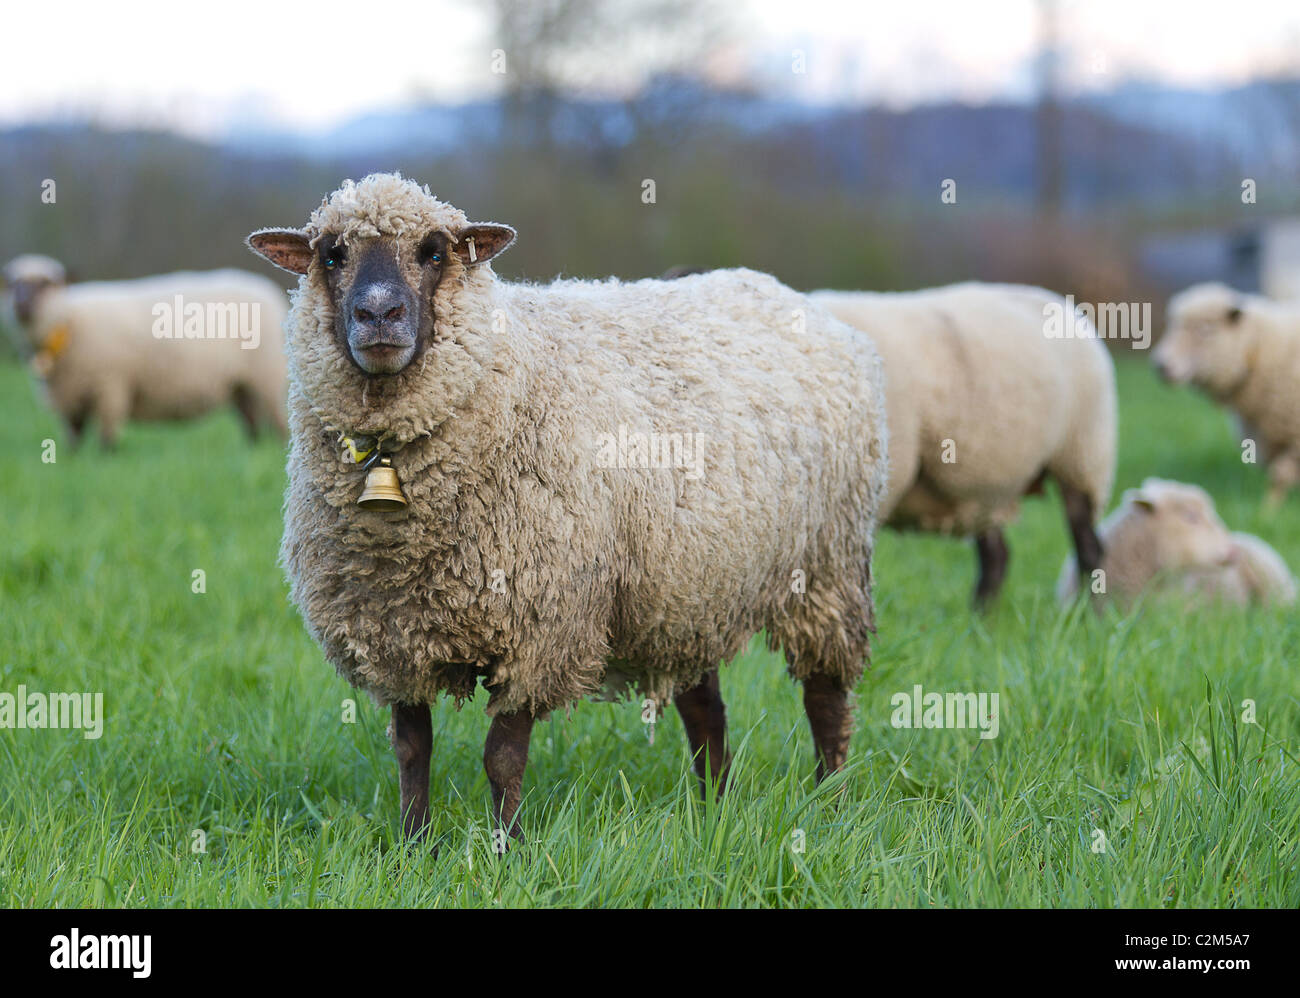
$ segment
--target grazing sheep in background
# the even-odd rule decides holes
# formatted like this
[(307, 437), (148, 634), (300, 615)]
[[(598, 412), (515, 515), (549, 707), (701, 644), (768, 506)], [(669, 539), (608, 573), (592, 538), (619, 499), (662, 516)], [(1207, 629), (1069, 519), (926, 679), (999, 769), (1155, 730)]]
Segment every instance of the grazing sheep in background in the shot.
[[(288, 326), (291, 440), (283, 558), (308, 628), (342, 676), (391, 708), (405, 833), (416, 834), (428, 823), (432, 702), (445, 693), (463, 702), (481, 682), (491, 692), (484, 760), (498, 823), (513, 835), (533, 720), (582, 698), (634, 687), (658, 705), (676, 700), (700, 779), (724, 785), (728, 757), (717, 669), (763, 627), (803, 687), (820, 777), (844, 765), (851, 728), (850, 690), (861, 674), (873, 625), (870, 562), (888, 461), (880, 364), (871, 343), (768, 275), (737, 269), (679, 282), (560, 281), (544, 286), (499, 281), (487, 263), (515, 239), (508, 226), (477, 223), (399, 175), (374, 175), (332, 193), (302, 229), (264, 229), (248, 237), (253, 250), (301, 277)], [(363, 477), (354, 458), (387, 454), (410, 504), (392, 513), (358, 507)]]
[[(1179, 595), (1197, 603), (1218, 602), (1239, 606), (1255, 603), (1279, 605), (1295, 602), (1297, 584), (1277, 551), (1253, 535), (1230, 532), (1217, 514), (1212, 498), (1198, 486), (1148, 477), (1137, 490), (1127, 490), (1120, 506), (1100, 524), (1100, 533), (1106, 553), (1101, 566), (1107, 595), (1126, 607), (1145, 592)], [(1075, 598), (1080, 576), (1073, 559), (1067, 559), (1058, 582), (1057, 594), (1063, 603)]]
[(82, 283), (46, 290), (37, 301), (29, 328), (33, 370), (44, 382), (46, 394), (77, 443), (88, 419), (95, 417), (104, 446), (114, 446), (125, 420), (174, 420), (195, 418), (229, 402), (236, 406), (251, 437), (266, 423), (285, 436), (286, 363), (283, 352), (282, 326), (288, 310), (285, 293), (268, 278), (237, 270), (185, 272), (133, 280)]
[(1258, 296), (1241, 294), (1220, 283), (1204, 283), (1190, 287), (1171, 298), (1168, 308), (1168, 325), (1151, 358), (1162, 379), (1174, 384), (1191, 384), (1238, 415), (1242, 441), (1254, 440), (1260, 458), (1268, 465), (1270, 485), (1266, 504), (1275, 509), (1300, 477), (1300, 327), (1300, 304), (1273, 302)]
[(1105, 346), (1083, 316), (1076, 317), (1075, 337), (1049, 338), (1045, 323), (1053, 308), (1067, 310), (1062, 297), (1033, 287), (970, 283), (906, 293), (814, 291), (808, 298), (872, 337), (884, 364), (890, 440), (890, 478), (881, 518), (887, 525), (975, 537), (979, 569), (974, 602), (984, 606), (999, 593), (1010, 557), (1002, 527), (1016, 517), (1021, 496), (1039, 492), (1049, 474), (1059, 484), (1076, 555), (1089, 572), (1100, 564), (1103, 552), (1093, 525), (1110, 498), (1117, 453), (1117, 404), (1113, 365)]

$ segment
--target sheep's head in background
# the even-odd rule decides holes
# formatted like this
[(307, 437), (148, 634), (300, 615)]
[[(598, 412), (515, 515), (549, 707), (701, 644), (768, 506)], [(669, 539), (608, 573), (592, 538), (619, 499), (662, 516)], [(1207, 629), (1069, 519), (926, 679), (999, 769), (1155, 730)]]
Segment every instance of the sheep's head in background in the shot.
[(1169, 324), (1152, 356), (1152, 361), (1163, 380), (1176, 384), (1192, 383), (1219, 399), (1230, 397), (1249, 374), (1255, 339), (1255, 325), (1251, 311), (1257, 305), (1224, 284), (1204, 283), (1189, 288), (1172, 297), (1168, 306)]
[(398, 375), (426, 353), (436, 338), (438, 320), (450, 295), (447, 285), (461, 284), (467, 272), (491, 260), (514, 242), (515, 230), (496, 223), (471, 223), (461, 211), (434, 198), (428, 190), (394, 175), (372, 175), (357, 183), (347, 181), (317, 209), (304, 229), (263, 229), (249, 235), (249, 247), (274, 264), (303, 278), (299, 288), (328, 304), (330, 330), (339, 350), (367, 377)]
[(48, 289), (65, 286), (68, 281), (67, 271), (60, 262), (50, 257), (36, 254), (24, 254), (10, 261), (2, 270), (3, 279), (11, 297), (14, 315), (23, 326), (30, 326), (35, 316), (35, 311), (40, 298)]
[(1194, 485), (1148, 477), (1139, 488), (1125, 492), (1124, 504), (1142, 519), (1143, 528), (1155, 547), (1156, 563), (1165, 570), (1176, 572), (1211, 569), (1229, 564), (1233, 557), (1234, 547), (1231, 533), (1218, 515), (1212, 499), (1206, 491)]

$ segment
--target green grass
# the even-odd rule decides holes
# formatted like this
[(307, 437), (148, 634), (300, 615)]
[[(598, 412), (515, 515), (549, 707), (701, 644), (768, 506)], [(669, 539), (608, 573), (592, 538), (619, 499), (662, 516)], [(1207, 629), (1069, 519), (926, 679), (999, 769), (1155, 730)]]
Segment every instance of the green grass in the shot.
[[(730, 793), (721, 805), (700, 805), (679, 721), (670, 711), (650, 746), (635, 705), (584, 704), (537, 727), (525, 790), (526, 844), (499, 862), (490, 853), (482, 703), (436, 708), (432, 792), (437, 855), (396, 845), (397, 783), (382, 712), (358, 697), (356, 724), (341, 723), (342, 703), (355, 695), (324, 662), (290, 606), (276, 561), (283, 477), (281, 449), (269, 440), (250, 449), (230, 415), (186, 427), (130, 427), (119, 453), (71, 452), (19, 369), (0, 367), (3, 545), (0, 555), (0, 690), (103, 691), (107, 721), (99, 741), (65, 730), (0, 730), (0, 903), (10, 906), (521, 906), (1293, 906), (1300, 904), (1296, 867), (1300, 812), (1300, 632), (1293, 612), (1187, 613), (1156, 607), (1134, 621), (1057, 611), (1050, 592), (1068, 545), (1057, 501), (1030, 501), (1009, 536), (1014, 559), (1001, 606), (985, 620), (967, 611), (974, 561), (966, 543), (884, 533), (877, 562), (879, 629), (872, 670), (858, 687), (857, 727), (847, 772), (815, 788), (810, 743), (797, 692), (778, 658), (756, 643), (722, 674), (737, 759)], [(1142, 366), (1122, 365), (1121, 489), (1152, 473), (1205, 484), (1231, 526), (1258, 532), (1300, 565), (1300, 496), (1272, 520), (1262, 517), (1263, 470), (1242, 465), (1224, 415), (1191, 394), (1158, 387)], [(927, 690), (998, 692), (1000, 737), (981, 741), (975, 731), (893, 729), (889, 697), (917, 683)], [(41, 441), (60, 440), (57, 464), (41, 463)], [(1241, 722), (1244, 699), (1256, 701), (1258, 724)], [(193, 570), (206, 571), (206, 594), (191, 593)], [(195, 829), (206, 835), (206, 853), (192, 852)]]

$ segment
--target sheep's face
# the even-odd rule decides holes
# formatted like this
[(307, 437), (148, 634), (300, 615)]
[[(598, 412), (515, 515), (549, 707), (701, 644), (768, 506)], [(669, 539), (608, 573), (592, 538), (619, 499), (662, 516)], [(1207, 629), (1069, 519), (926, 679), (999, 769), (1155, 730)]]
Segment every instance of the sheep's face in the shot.
[(335, 337), (352, 362), (368, 375), (390, 375), (402, 371), (428, 347), (434, 324), (434, 295), (443, 275), (447, 238), (439, 233), (429, 234), (413, 251), (405, 241), (381, 238), (357, 240), (350, 244), (328, 231), (316, 243), (316, 253), (322, 277), (333, 305)]
[(14, 281), (9, 286), (12, 297), (14, 314), (20, 323), (27, 326), (33, 321), (38, 300), (48, 289), (57, 286), (56, 282), (44, 277), (34, 277)]
[(346, 181), (317, 207), (303, 229), (261, 229), (247, 238), (250, 249), (300, 278), (299, 286), (312, 317), (311, 325), (316, 334), (334, 339), (332, 344), (313, 343), (312, 352), (329, 346), (366, 378), (387, 378), (401, 373), (438, 346), (439, 310), (456, 313), (455, 293), (467, 283), (467, 271), (491, 260), (515, 241), (515, 229), (492, 222), (470, 222), (465, 214), (399, 174), (376, 173), (357, 181)]
[(15, 317), (23, 326), (30, 326), (34, 319), (39, 300), (49, 289), (64, 286), (66, 282), (66, 274), (61, 264), (47, 257), (18, 257), (4, 269), (4, 283), (9, 292)]
[(1252, 318), (1228, 289), (1215, 287), (1208, 289), (1192, 289), (1171, 301), (1169, 325), (1152, 356), (1152, 362), (1163, 379), (1172, 384), (1192, 383), (1217, 397), (1230, 397), (1250, 373), (1250, 361), (1255, 337)]
[(325, 230), (312, 233), (305, 230), (263, 230), (249, 236), (249, 246), (276, 265), (306, 277), (325, 293), (333, 311), (333, 334), (342, 353), (367, 376), (397, 375), (423, 355), (432, 342), (436, 320), (436, 292), (451, 272), (487, 261), (510, 245), (516, 233), (508, 226), (489, 223), (466, 226), (454, 234), (439, 230), (393, 235), (362, 236)]
[(1148, 479), (1139, 490), (1130, 492), (1126, 497), (1127, 502), (1154, 539), (1159, 563), (1164, 569), (1175, 572), (1211, 569), (1227, 565), (1233, 559), (1234, 547), (1230, 532), (1217, 514), (1212, 500), (1201, 488), (1180, 483)]

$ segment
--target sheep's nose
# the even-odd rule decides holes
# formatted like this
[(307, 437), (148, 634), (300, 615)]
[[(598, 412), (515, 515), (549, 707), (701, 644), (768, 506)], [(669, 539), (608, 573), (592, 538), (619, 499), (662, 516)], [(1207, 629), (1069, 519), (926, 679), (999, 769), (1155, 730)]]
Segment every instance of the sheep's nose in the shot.
[(400, 322), (407, 314), (407, 304), (402, 290), (387, 283), (374, 283), (357, 290), (353, 295), (351, 301), (351, 314), (354, 321), (366, 326), (383, 326)]
[(372, 323), (379, 321), (393, 322), (403, 317), (405, 313), (405, 305), (397, 305), (384, 312), (382, 316), (378, 316), (367, 309), (359, 306), (353, 308), (354, 318), (361, 322)]

